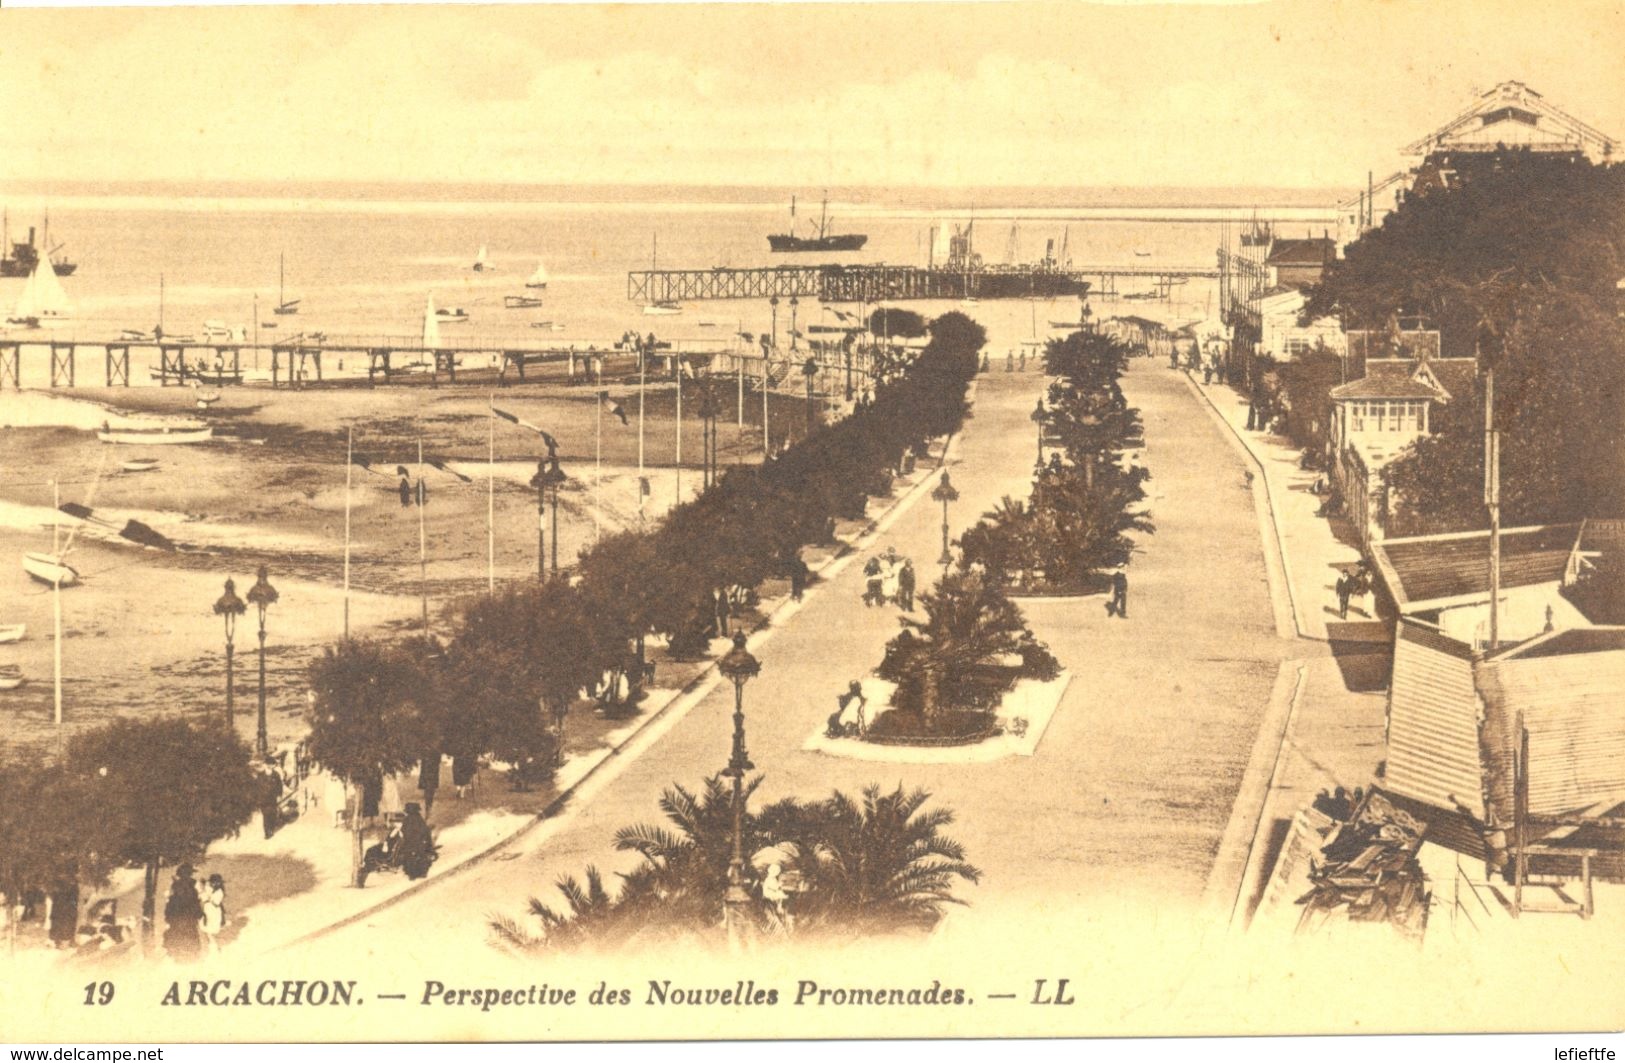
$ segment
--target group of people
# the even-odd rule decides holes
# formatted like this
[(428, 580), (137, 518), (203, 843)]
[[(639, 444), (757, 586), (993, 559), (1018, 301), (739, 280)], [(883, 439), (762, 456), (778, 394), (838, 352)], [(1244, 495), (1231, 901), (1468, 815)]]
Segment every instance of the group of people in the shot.
[(866, 607), (894, 603), (907, 612), (913, 609), (917, 578), (911, 559), (899, 558), (894, 547), (889, 547), (884, 555), (871, 557), (865, 565), (864, 572), (866, 579), (863, 601)]
[(197, 874), (193, 865), (186, 863), (177, 867), (164, 909), (164, 930), (162, 940), (165, 955), (178, 960), (194, 960), (203, 950), (212, 955), (219, 951), (219, 937), (226, 924), (226, 892), (223, 876), (216, 872), (205, 878)]
[(411, 801), (406, 805), (404, 814), (390, 825), (383, 839), (365, 850), (357, 885), (364, 886), (369, 875), (383, 871), (402, 870), (408, 879), (417, 880), (426, 876), (439, 852), (419, 804)]

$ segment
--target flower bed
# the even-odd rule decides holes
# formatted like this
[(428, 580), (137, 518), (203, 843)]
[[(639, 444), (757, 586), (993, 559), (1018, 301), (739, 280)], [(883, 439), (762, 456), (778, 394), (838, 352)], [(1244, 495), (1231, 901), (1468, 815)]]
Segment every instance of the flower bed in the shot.
[(881, 713), (870, 725), (865, 740), (875, 744), (935, 747), (949, 747), (975, 744), (1002, 734), (1002, 727), (993, 712), (957, 711), (941, 713), (928, 723), (921, 714), (893, 709)]

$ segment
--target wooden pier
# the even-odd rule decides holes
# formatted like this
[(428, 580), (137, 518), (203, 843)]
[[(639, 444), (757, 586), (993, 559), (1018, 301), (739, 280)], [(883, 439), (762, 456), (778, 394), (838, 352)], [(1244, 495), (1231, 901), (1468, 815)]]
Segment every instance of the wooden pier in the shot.
[[(227, 386), (245, 383), (244, 355), (269, 359), (269, 372), (251, 382), (276, 388), (330, 385), (457, 384), (461, 380), (487, 386), (534, 382), (572, 383), (603, 382), (637, 372), (643, 362), (650, 381), (675, 378), (685, 361), (691, 368), (726, 365), (728, 372), (758, 378), (764, 361), (775, 378), (789, 373), (783, 366), (814, 360), (820, 372), (839, 372), (846, 378), (871, 375), (871, 360), (863, 346), (814, 340), (766, 350), (755, 344), (718, 345), (689, 340), (658, 344), (645, 350), (621, 341), (546, 345), (499, 338), (473, 338), (435, 348), (424, 347), (415, 338), (302, 336), (260, 345), (239, 342), (10, 335), (0, 336), (0, 387), (40, 386), (44, 381), (23, 381), (22, 348), (49, 350), (49, 387), (72, 388), (85, 384), (76, 373), (81, 359), (101, 355), (103, 379), (89, 386), (130, 387), (131, 349), (156, 351), (158, 360), (150, 375), (161, 386)], [(366, 369), (330, 376), (326, 371), (335, 364), (342, 370), (346, 359)]]
[(826, 302), (873, 302), (889, 300), (1084, 296), (1092, 289), (1104, 294), (1115, 293), (1120, 278), (1146, 279), (1165, 297), (1172, 287), (1193, 277), (1218, 278), (1221, 272), (1216, 267), (1092, 266), (1057, 269), (1038, 267), (984, 267), (973, 270), (905, 266), (827, 264), (823, 265), (734, 268), (641, 270), (628, 272), (627, 299), (645, 303), (744, 299), (811, 298)]

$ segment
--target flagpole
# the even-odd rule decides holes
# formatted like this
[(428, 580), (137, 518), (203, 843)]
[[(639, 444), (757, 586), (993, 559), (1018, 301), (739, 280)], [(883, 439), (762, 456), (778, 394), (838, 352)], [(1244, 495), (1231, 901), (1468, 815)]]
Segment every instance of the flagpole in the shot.
[[(488, 422), (488, 594), (494, 594), (494, 570), (495, 548), (494, 517), (494, 449), (495, 413), (491, 412)], [(489, 399), (494, 408), (494, 391)]]
[(350, 583), (351, 561), (351, 490), (353, 470), (353, 427), (347, 429), (344, 543), (343, 586), (343, 639), (348, 643), (350, 626)]
[(676, 380), (676, 434), (675, 457), (675, 505), (682, 505), (681, 473), (682, 467), (682, 378), (681, 361), (674, 350), (673, 357), (677, 370), (675, 374)]
[(645, 466), (645, 396), (646, 362), (644, 349), (640, 341), (638, 348), (639, 370), (639, 400), (638, 411), (639, 415), (638, 436), (638, 500), (640, 527), (644, 520), (645, 506), (644, 502)]
[[(601, 473), (601, 464), (602, 414), (604, 393), (601, 387), (597, 392), (595, 423), (595, 468), (593, 490), (594, 528), (594, 542), (597, 542), (601, 533), (601, 500), (600, 495)], [(601, 373), (598, 380), (601, 384)]]
[(419, 515), (420, 565), (420, 591), (422, 607), (422, 621), (424, 640), (428, 640), (429, 632), (426, 569), (425, 494), (423, 474), (423, 448), (421, 437), (418, 442), (418, 471), (417, 500)]
[(63, 563), (59, 542), (60, 516), (60, 485), (53, 478), (53, 552), (57, 565), (53, 587), (53, 609), (54, 631), (53, 654), (54, 676), (54, 718), (59, 758), (63, 753), (65, 744), (63, 730), (62, 667), (62, 620), (60, 591), (61, 587), (61, 567)]

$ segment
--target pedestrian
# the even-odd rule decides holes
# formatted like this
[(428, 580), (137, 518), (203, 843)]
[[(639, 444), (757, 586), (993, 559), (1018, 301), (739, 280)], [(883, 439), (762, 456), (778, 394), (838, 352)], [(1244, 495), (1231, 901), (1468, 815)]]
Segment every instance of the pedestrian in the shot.
[(720, 587), (713, 592), (714, 602), (715, 628), (718, 637), (726, 638), (730, 636), (730, 623), (731, 607), (729, 597), (726, 591)]
[(409, 479), (403, 475), (400, 481), (398, 489), (400, 504), (403, 508), (411, 507), (412, 499), (412, 488)]
[(394, 775), (385, 773), (381, 778), (379, 806), (378, 813), (387, 820), (395, 818), (401, 814), (403, 807), (403, 803), (400, 791), (400, 787)]
[(1018, 371), (1025, 372), (1026, 354), (1026, 350), (1024, 347), (1020, 352), (1018, 362)]
[(1014, 354), (1013, 350), (1007, 350), (1006, 367), (1006, 372), (1013, 372), (1014, 368)]
[(399, 866), (405, 871), (408, 879), (415, 880), (425, 877), (437, 854), (437, 847), (433, 844), (432, 833), (422, 815), (418, 803), (407, 803), (405, 811), (405, 817), (401, 825), (398, 855)]
[(442, 752), (437, 748), (425, 752), (420, 760), (418, 778), (418, 787), (424, 798), (424, 815), (432, 814), (432, 807), (438, 788), (442, 762)]
[(62, 880), (55, 884), (48, 894), (47, 914), (48, 938), (53, 948), (65, 949), (74, 947), (78, 927), (79, 905), (79, 889), (76, 881)]
[(867, 722), (865, 712), (867, 700), (859, 680), (851, 680), (847, 691), (837, 697), (838, 708), (836, 713), (832, 719), (837, 722), (843, 717), (849, 707), (856, 703), (856, 721), (859, 738), (867, 735)]
[(1351, 577), (1345, 573), (1340, 573), (1335, 585), (1335, 591), (1337, 596), (1340, 620), (1347, 618), (1349, 600), (1352, 594)]
[(217, 872), (209, 876), (201, 899), (202, 913), (201, 930), (206, 940), (207, 952), (212, 955), (218, 953), (218, 937), (225, 924), (225, 890), (223, 876)]
[(790, 559), (790, 580), (792, 600), (799, 602), (803, 600), (809, 569), (805, 561), (797, 554)]
[(453, 783), (456, 795), (459, 800), (464, 798), (469, 787), (473, 784), (478, 768), (478, 758), (476, 754), (470, 753), (457, 753), (452, 756), (452, 767)]
[(881, 599), (882, 603), (889, 602), (900, 603), (900, 572), (901, 564), (894, 547), (888, 549), (882, 568), (882, 586)]
[(884, 603), (884, 598), (882, 592), (882, 564), (879, 557), (872, 557), (865, 563), (864, 572), (866, 580), (866, 587), (863, 598), (866, 607)]
[(281, 775), (268, 755), (255, 763), (254, 767), (256, 778), (257, 794), (264, 838), (271, 838), (280, 824), (279, 813), (283, 788)]
[(904, 559), (898, 577), (898, 603), (904, 611), (912, 611), (916, 586), (916, 575), (911, 559)]
[(180, 961), (196, 958), (199, 946), (199, 924), (204, 914), (198, 893), (192, 865), (183, 863), (176, 871), (164, 909), (165, 928), (162, 941), (165, 954)]
[(1112, 596), (1106, 605), (1107, 616), (1113, 615), (1127, 619), (1127, 600), (1128, 586), (1126, 574), (1122, 568), (1118, 568), (1111, 577)]

